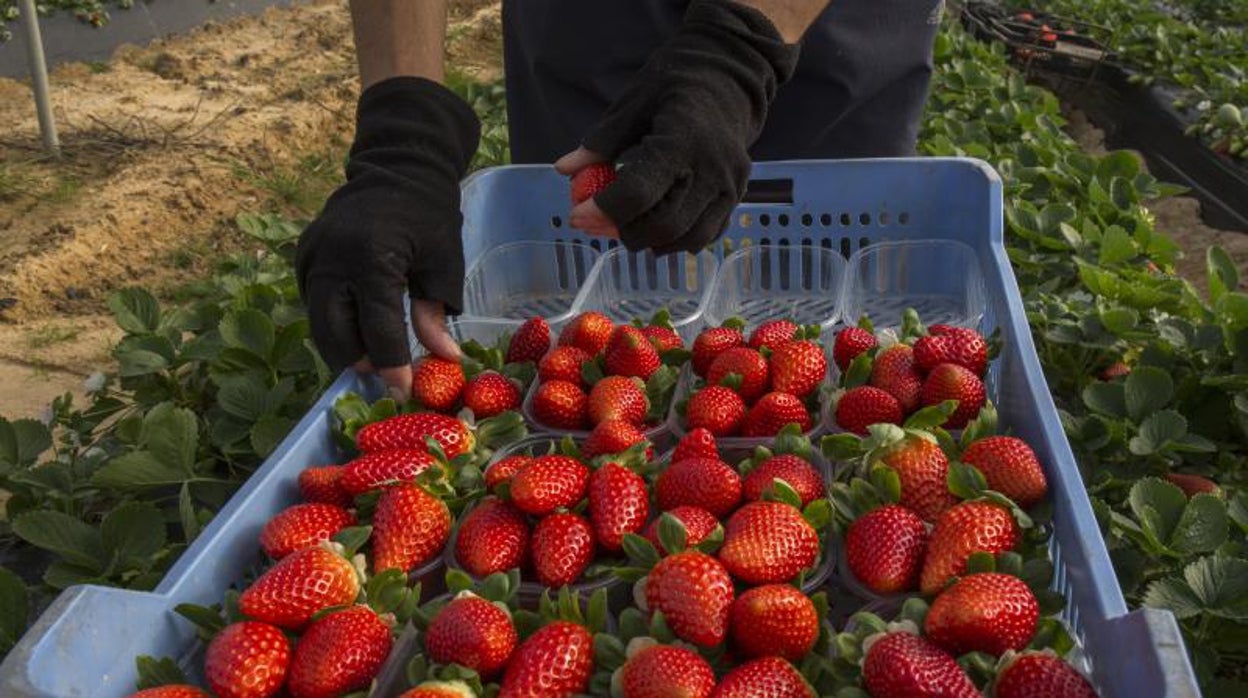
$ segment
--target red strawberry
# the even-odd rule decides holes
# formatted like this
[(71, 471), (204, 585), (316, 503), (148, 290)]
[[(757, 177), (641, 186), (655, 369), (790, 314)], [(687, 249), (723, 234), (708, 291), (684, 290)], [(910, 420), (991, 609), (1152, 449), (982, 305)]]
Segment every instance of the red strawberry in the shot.
[(745, 403), (737, 393), (726, 387), (711, 385), (691, 395), (686, 408), (686, 428), (691, 429), (705, 428), (714, 436), (732, 436), (739, 430), (746, 413)]
[[(645, 434), (636, 426), (628, 422), (620, 420), (604, 420), (597, 424), (581, 446), (581, 454), (589, 460), (600, 455), (621, 453), (633, 446), (646, 440)], [(648, 447), (646, 456), (648, 460), (653, 457), (653, 449)]]
[(854, 359), (861, 354), (879, 345), (874, 335), (866, 330), (858, 327), (848, 327), (838, 333), (834, 342), (833, 357), (836, 364), (842, 372), (846, 371)]
[(799, 397), (788, 393), (775, 391), (768, 393), (758, 400), (746, 416), (742, 432), (745, 437), (764, 437), (775, 436), (788, 424), (797, 424), (803, 433), (809, 431), (813, 425), (811, 416)]
[(835, 410), (835, 418), (838, 425), (846, 431), (866, 436), (870, 424), (885, 423), (900, 425), (904, 417), (900, 404), (895, 397), (883, 390), (872, 386), (858, 386), (848, 390), (840, 397)]
[(368, 452), (348, 463), (344, 468), (339, 484), (349, 495), (354, 496), (378, 488), (386, 483), (396, 481), (411, 481), (419, 474), (436, 465), (436, 459), (423, 448), (409, 448)]
[(765, 321), (754, 329), (748, 340), (748, 346), (754, 349), (761, 349), (765, 347), (774, 352), (780, 346), (792, 340), (800, 329), (797, 324), (789, 320), (782, 320)]
[(719, 455), (714, 435), (708, 430), (704, 428), (693, 428), (678, 442), (671, 456), (672, 462), (697, 457), (718, 459)]
[(493, 497), (484, 499), (465, 515), (459, 527), (455, 545), (455, 560), (470, 574), (480, 579), (496, 572), (504, 572), (522, 566), (527, 556), (530, 533), (527, 521), (523, 513), (508, 503)]
[(260, 545), (271, 558), (279, 559), (296, 550), (330, 539), (344, 528), (354, 523), (354, 516), (345, 509), (328, 504), (311, 503), (292, 506), (279, 513), (266, 524), (260, 535)]
[(989, 488), (1000, 492), (1014, 501), (1022, 508), (1028, 508), (1042, 500), (1047, 491), (1047, 481), (1042, 468), (1033, 450), (1021, 439), (1005, 436), (992, 436), (975, 441), (969, 445), (960, 457), (962, 461), (979, 469), (985, 477)]
[(790, 663), (779, 657), (770, 656), (758, 658), (740, 665), (724, 676), (711, 698), (815, 698), (816, 694), (798, 670)]
[[(1167, 473), (1164, 478), (1170, 483), (1180, 488), (1189, 499), (1197, 494), (1204, 493), (1218, 495), (1221, 491), (1216, 482), (1199, 475), (1175, 473)], [(1021, 505), (1021, 501), (1016, 500)]]
[(896, 631), (869, 639), (862, 667), (863, 683), (872, 698), (978, 698), (980, 693), (953, 657), (929, 641), (905, 631)]
[(576, 346), (592, 356), (599, 354), (606, 348), (615, 325), (606, 315), (595, 311), (587, 311), (575, 317), (564, 327), (559, 336), (557, 344), (561, 346)]
[(962, 366), (978, 376), (983, 376), (986, 370), (988, 359), (988, 346), (982, 335), (973, 329), (938, 324), (930, 327), (928, 336), (918, 338), (914, 344), (914, 357), (918, 368), (925, 372), (929, 372), (939, 365), (945, 363), (950, 363)]
[(534, 317), (525, 321), (510, 340), (505, 360), (507, 363), (528, 362), (537, 362), (544, 356), (549, 349), (551, 340), (550, 327), (543, 317)]
[(667, 327), (652, 325), (640, 328), (642, 333), (660, 353), (674, 349), (680, 349), (684, 348), (684, 343), (681, 337), (674, 329)]
[(243, 614), (253, 619), (293, 630), (302, 629), (316, 612), (326, 608), (352, 603), (360, 593), (360, 575), (350, 561), (325, 547), (309, 547), (287, 555), (253, 582), (239, 597), (239, 607)]
[(172, 684), (145, 689), (131, 694), (127, 698), (213, 698), (207, 692), (196, 686), (181, 684)]
[(743, 657), (748, 658), (775, 655), (796, 663), (812, 650), (818, 638), (820, 618), (812, 600), (795, 587), (785, 584), (773, 584), (750, 588), (734, 601), (730, 615), (731, 636), (737, 652)]
[(587, 629), (571, 622), (555, 621), (538, 630), (521, 644), (508, 663), (498, 698), (533, 698), (556, 697), (567, 698), (586, 693), (594, 663), (593, 637)]
[(819, 556), (820, 544), (817, 532), (802, 516), (801, 512), (790, 505), (778, 502), (765, 501), (748, 503), (736, 511), (729, 519), (725, 527), (724, 543), (718, 554), (720, 560), (733, 577), (748, 584), (784, 583), (793, 580), (802, 571), (814, 566)]
[(464, 592), (445, 605), (431, 621), (425, 633), (425, 646), (432, 660), (441, 664), (455, 663), (478, 672), (486, 681), (501, 671), (518, 643), (518, 635), (510, 614), (499, 606), (469, 592)]
[(1015, 657), (998, 672), (993, 694), (998, 698), (1097, 698), (1097, 692), (1084, 676), (1063, 660), (1049, 652), (1025, 652)]
[(915, 367), (913, 350), (908, 345), (896, 344), (880, 352), (875, 356), (869, 381), (870, 385), (884, 390), (895, 397), (906, 415), (913, 412), (920, 406), (923, 377)]
[(577, 581), (593, 559), (595, 541), (593, 528), (585, 518), (573, 513), (555, 513), (542, 518), (534, 528), (530, 543), (532, 564), (539, 583), (548, 587), (560, 587)]
[(650, 406), (644, 385), (639, 379), (620, 376), (608, 376), (597, 382), (589, 393), (587, 410), (590, 423), (595, 425), (608, 420), (618, 420), (640, 425), (645, 422)]
[(462, 366), (459, 362), (428, 356), (421, 359), (414, 367), (412, 390), (413, 396), (424, 406), (430, 410), (441, 412), (448, 412), (454, 409), (459, 400), (466, 383), (466, 378)]
[(928, 535), (925, 523), (913, 512), (894, 503), (870, 511), (852, 522), (845, 537), (845, 551), (850, 571), (859, 582), (877, 594), (890, 594), (917, 589)]
[(389, 569), (398, 569), (404, 572), (409, 572), (425, 564), (440, 554), (449, 537), (452, 521), (450, 512), (446, 504), (416, 484), (404, 483), (384, 489), (374, 514), (372, 540), (374, 556), (373, 562), (374, 574)]
[(519, 408), (522, 397), (519, 387), (509, 379), (494, 371), (485, 371), (472, 378), (467, 384), (463, 392), (464, 406), (473, 411), (475, 419), (484, 419), (495, 416), (503, 412)]
[(743, 482), (743, 498), (748, 501), (760, 500), (765, 492), (773, 485), (774, 480), (782, 480), (798, 493), (803, 507), (818, 498), (826, 496), (826, 486), (822, 476), (809, 462), (793, 454), (783, 454), (774, 456), (761, 463), (748, 473)]
[(340, 480), (345, 466), (340, 465), (310, 466), (299, 473), (298, 484), (301, 496), (306, 502), (328, 504), (346, 508), (351, 507), (353, 503), (353, 497), (341, 487)]
[(511, 478), (520, 470), (532, 462), (532, 457), (520, 453), (503, 458), (486, 468), (484, 475), (484, 484), (487, 491), (493, 491), (496, 486), (505, 482), (510, 482)]
[(276, 694), (284, 683), (291, 659), (291, 646), (285, 635), (277, 627), (261, 622), (247, 621), (229, 625), (213, 638), (205, 652), (204, 669), (206, 681), (213, 692), (220, 698), (267, 698)]
[(617, 675), (623, 698), (669, 698), (675, 696), (683, 698), (708, 698), (715, 687), (715, 676), (709, 663), (698, 653), (683, 647), (653, 644), (630, 653), (626, 662)]
[(986, 400), (986, 391), (983, 382), (971, 371), (961, 366), (953, 364), (940, 364), (929, 372), (922, 389), (922, 403), (927, 406), (934, 405), (947, 400), (958, 400), (958, 405), (954, 413), (946, 422), (944, 426), (950, 429), (961, 429), (979, 414)]
[(704, 647), (713, 647), (722, 643), (727, 634), (730, 609), (734, 599), (733, 581), (724, 567), (717, 559), (698, 551), (688, 550), (662, 558), (642, 582), (646, 605), (649, 610), (662, 612), (673, 633), (682, 640)]
[(552, 454), (537, 457), (528, 465), (513, 476), (510, 489), (512, 503), (523, 512), (537, 516), (545, 516), (560, 508), (571, 507), (584, 497), (590, 475), (589, 468), (574, 458), (562, 455)]
[(605, 190), (616, 179), (616, 172), (614, 166), (610, 163), (592, 163), (582, 168), (571, 176), (571, 199), (573, 204), (579, 204), (595, 196)]
[(773, 389), (778, 392), (788, 393), (799, 397), (805, 397), (814, 391), (826, 377), (827, 363), (823, 348), (815, 342), (808, 340), (799, 340), (782, 345), (774, 350), (769, 360), (771, 371)]
[(456, 417), (429, 412), (419, 412), (398, 415), (366, 426), (359, 431), (356, 438), (358, 448), (364, 452), (393, 449), (427, 449), (427, 439), (431, 438), (441, 447), (449, 460), (472, 451), (475, 447), (475, 437), (468, 425)]
[(1012, 550), (1017, 544), (1020, 536), (1018, 527), (1011, 513), (1003, 507), (985, 502), (967, 501), (954, 506), (941, 515), (930, 535), (921, 576), (921, 589), (924, 594), (933, 594), (941, 590), (951, 578), (962, 575), (965, 571), (968, 558), (975, 552), (997, 553)]
[(640, 475), (626, 467), (615, 463), (606, 463), (595, 471), (589, 480), (589, 514), (599, 546), (608, 551), (617, 551), (621, 549), (623, 536), (628, 533), (638, 533), (643, 529), (649, 517), (649, 494), (646, 482)]
[(949, 463), (946, 456), (934, 439), (924, 435), (909, 433), (903, 440), (886, 451), (880, 459), (882, 463), (897, 472), (901, 486), (900, 504), (913, 511), (926, 521), (933, 522), (946, 510), (959, 500), (949, 491), (948, 480)]
[(475, 692), (463, 681), (456, 680), (452, 681), (425, 681), (416, 687), (402, 693), (398, 698), (476, 698)]
[(553, 380), (540, 385), (532, 399), (532, 410), (537, 421), (549, 428), (575, 430), (581, 429), (586, 425), (588, 398), (584, 391), (574, 383), (560, 380)]
[(288, 689), (292, 698), (331, 698), (368, 687), (380, 670), (390, 652), (392, 641), (391, 629), (375, 612), (366, 606), (355, 606), (324, 616), (310, 626), (298, 642), (291, 665)]
[(692, 369), (699, 376), (705, 377), (711, 364), (718, 355), (727, 349), (746, 345), (743, 333), (738, 329), (726, 327), (717, 327), (704, 330), (695, 338), (692, 348)]
[(659, 508), (666, 511), (684, 505), (701, 507), (717, 518), (725, 516), (736, 508), (741, 498), (741, 478), (734, 468), (716, 458), (693, 458), (671, 463), (657, 478), (654, 489)]
[(551, 350), (540, 359), (538, 366), (538, 381), (543, 383), (556, 380), (560, 380), (572, 383), (580, 387), (587, 387), (582, 377), (582, 367), (584, 363), (591, 360), (592, 356), (580, 348), (573, 346), (557, 346)]
[(770, 376), (768, 362), (758, 351), (747, 347), (734, 347), (721, 352), (711, 364), (707, 372), (707, 382), (712, 385), (721, 385), (730, 374), (740, 377), (740, 385), (735, 390), (747, 404), (751, 403), (767, 391)]
[[(712, 514), (701, 507), (684, 505), (675, 507), (666, 512), (676, 518), (684, 526), (686, 533), (686, 547), (691, 548), (699, 544), (712, 534), (720, 525), (718, 519)], [(668, 553), (659, 538), (658, 533), (659, 518), (655, 518), (645, 529), (644, 535), (662, 555)]]
[(1131, 371), (1131, 367), (1126, 363), (1119, 361), (1105, 368), (1100, 374), (1100, 379), (1104, 381), (1110, 381), (1130, 375)]
[(1030, 643), (1035, 633), (1039, 616), (1038, 602), (1028, 587), (1019, 577), (997, 573), (981, 573), (964, 576), (938, 595), (926, 616), (924, 632), (930, 640), (956, 656), (975, 651), (999, 656), (1008, 650), (1021, 650)]
[(605, 350), (604, 364), (608, 374), (617, 376), (636, 377), (646, 381), (662, 365), (658, 351), (638, 328), (628, 325), (620, 325), (615, 328)]

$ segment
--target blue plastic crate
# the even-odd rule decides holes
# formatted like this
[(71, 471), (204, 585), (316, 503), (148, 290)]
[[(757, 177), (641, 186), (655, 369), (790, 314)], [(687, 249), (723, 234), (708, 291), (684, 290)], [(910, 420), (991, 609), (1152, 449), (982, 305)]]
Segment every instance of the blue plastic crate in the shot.
[[(925, 158), (863, 161), (766, 163), (755, 166), (750, 196), (733, 217), (725, 238), (731, 244), (713, 246), (717, 260), (746, 243), (819, 246), (837, 250), (845, 257), (872, 243), (887, 240), (947, 239), (966, 243), (979, 259), (986, 304), (980, 327), (1001, 330), (1004, 347), (989, 376), (1005, 425), (1033, 445), (1046, 470), (1055, 507), (1054, 554), (1057, 570), (1055, 586), (1069, 599), (1065, 618), (1078, 636), (1098, 686), (1110, 696), (1196, 696), (1199, 692), (1173, 615), (1150, 609), (1128, 612), (1074, 460), (1037, 360), (1018, 289), (1003, 246), (1001, 181), (990, 167), (977, 160)], [(341, 459), (329, 434), (333, 400), (349, 390), (377, 398), (380, 386), (349, 371), (339, 378), (286, 440), (195, 541), (153, 593), (82, 586), (65, 590), (0, 666), (0, 696), (118, 698), (134, 689), (136, 654), (175, 656), (193, 670), (197, 641), (190, 625), (171, 611), (177, 603), (213, 603), (259, 561), (256, 539), (267, 518), (297, 500), (297, 473), (308, 465)], [(465, 251), (470, 265), (488, 249), (516, 240), (552, 241), (604, 250), (615, 244), (567, 229), (567, 180), (546, 166), (513, 166), (480, 172), (464, 183)], [(485, 341), (516, 326), (515, 322), (467, 322), (456, 332)], [(671, 269), (677, 278), (656, 279), (655, 284), (682, 284), (685, 266)]]

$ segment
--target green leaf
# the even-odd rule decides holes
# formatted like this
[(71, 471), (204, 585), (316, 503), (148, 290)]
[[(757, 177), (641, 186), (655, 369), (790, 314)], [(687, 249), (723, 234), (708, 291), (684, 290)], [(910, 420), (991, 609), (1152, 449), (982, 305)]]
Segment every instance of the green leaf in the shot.
[(1206, 254), (1206, 262), (1209, 290), (1209, 296), (1211, 304), (1217, 304), (1227, 293), (1238, 289), (1239, 277), (1238, 269), (1234, 261), (1220, 246), (1210, 246)]
[(1112, 267), (1132, 259), (1138, 254), (1136, 243), (1128, 232), (1119, 226), (1113, 225), (1108, 227), (1104, 233), (1101, 243), (1099, 262), (1101, 267)]
[(56, 553), (70, 563), (95, 570), (103, 568), (101, 536), (100, 531), (74, 517), (55, 511), (33, 511), (22, 515), (13, 521), (12, 528), (17, 535), (34, 546)]
[(1183, 571), (1183, 578), (1206, 611), (1215, 615), (1240, 622), (1248, 621), (1248, 560), (1238, 558), (1215, 556), (1207, 556), (1188, 565)]
[(1108, 181), (1115, 177), (1120, 177), (1126, 179), (1133, 179), (1140, 171), (1140, 164), (1136, 156), (1127, 151), (1119, 150), (1110, 153), (1099, 159), (1095, 174), (1097, 178)]
[(0, 566), (0, 656), (5, 656), (26, 631), (30, 611), (29, 595), (22, 579), (6, 568)]
[(296, 420), (273, 414), (267, 414), (260, 418), (252, 427), (250, 433), (250, 443), (258, 456), (265, 457), (271, 454), (296, 424)]
[(221, 321), (219, 328), (220, 333), (227, 346), (248, 351), (252, 354), (267, 360), (273, 351), (276, 339), (276, 329), (272, 320), (259, 310), (247, 308), (230, 312)]
[(1135, 368), (1127, 378), (1124, 385), (1125, 401), (1128, 416), (1137, 422), (1166, 406), (1172, 400), (1174, 393), (1173, 381), (1167, 372), (1154, 366), (1140, 366)]
[[(873, 494), (886, 503), (896, 503), (900, 501), (901, 491), (900, 475), (895, 469), (883, 466), (874, 467), (870, 474), (871, 485), (874, 490)], [(859, 483), (855, 482), (851, 487)], [(861, 494), (856, 491), (856, 495)]]
[(107, 303), (120, 327), (131, 334), (147, 334), (155, 332), (158, 328), (160, 319), (159, 306), (156, 300), (148, 291), (138, 288), (125, 288), (111, 295)]
[(1148, 416), (1140, 426), (1139, 434), (1130, 440), (1129, 445), (1130, 451), (1137, 455), (1148, 455), (1158, 452), (1169, 443), (1181, 441), (1187, 434), (1187, 421), (1182, 415), (1172, 410), (1163, 410)]
[(1248, 491), (1239, 491), (1228, 503), (1228, 515), (1244, 532), (1248, 532)]
[(179, 518), (183, 531), (183, 535), (187, 543), (193, 542), (199, 534), (201, 527), (190, 490), (189, 484), (184, 483), (180, 489), (179, 498)]
[(1140, 480), (1131, 488), (1128, 499), (1128, 503), (1145, 532), (1160, 544), (1165, 545), (1171, 538), (1182, 517), (1188, 501), (1180, 488), (1157, 478), (1146, 478)]
[(164, 356), (149, 350), (136, 349), (132, 350), (115, 352), (119, 367), (119, 375), (127, 378), (147, 375), (160, 372), (170, 367), (170, 363)]
[(1112, 417), (1125, 417), (1127, 413), (1124, 385), (1120, 383), (1105, 383), (1099, 382), (1090, 384), (1082, 391), (1082, 400), (1087, 407), (1095, 412)]
[(40, 455), (51, 447), (51, 434), (45, 425), (33, 419), (22, 419), (9, 421), (0, 416), (0, 465), (20, 466), (24, 467), (34, 464)]
[(1143, 605), (1150, 607), (1169, 610), (1180, 620), (1193, 617), (1200, 614), (1202, 610), (1202, 601), (1182, 577), (1171, 576), (1156, 581), (1149, 585), (1143, 597)]
[(1213, 552), (1226, 541), (1228, 533), (1228, 520), (1226, 503), (1221, 499), (1211, 494), (1200, 493), (1190, 499), (1172, 537), (1168, 542), (1170, 548), (1182, 553), (1191, 554)]
[(947, 477), (948, 487), (953, 494), (962, 499), (973, 499), (979, 497), (987, 488), (986, 477), (976, 467), (956, 461), (950, 461)]
[(968, 574), (984, 573), (996, 571), (996, 558), (990, 553), (980, 551), (971, 554), (967, 560), (966, 569)]
[[(684, 524), (674, 515), (669, 512), (665, 512), (659, 517), (658, 534), (660, 542), (667, 553), (672, 554), (680, 552), (686, 549), (688, 531)], [(649, 560), (648, 553), (643, 553), (644, 557), (639, 559)]]
[(255, 422), (267, 410), (266, 397), (268, 392), (265, 386), (249, 380), (229, 380), (220, 387), (217, 396), (217, 403), (226, 412), (248, 422)]
[(622, 546), (629, 559), (638, 566), (649, 569), (659, 562), (659, 553), (648, 540), (634, 534), (625, 534), (622, 540)]
[(189, 409), (173, 407), (169, 402), (153, 408), (145, 419), (142, 440), (153, 456), (173, 468), (177, 468), (189, 475), (193, 471), (198, 443), (198, 422), (194, 414)]
[(149, 452), (140, 451), (122, 455), (109, 461), (91, 476), (91, 483), (98, 487), (126, 492), (143, 488), (179, 485), (195, 477), (157, 458)]
[(922, 408), (918, 410), (905, 420), (904, 428), (910, 429), (928, 430), (943, 425), (956, 410), (957, 406), (957, 400), (946, 400), (940, 403)]
[(143, 655), (136, 658), (136, 664), (138, 679), (136, 686), (140, 690), (169, 685), (185, 684), (187, 679), (175, 660), (169, 657), (157, 659), (150, 656)]
[(124, 569), (150, 565), (152, 557), (165, 546), (167, 537), (163, 516), (160, 510), (150, 503), (137, 501), (123, 504), (105, 516), (101, 524), (100, 536), (103, 547), (107, 555)]
[(847, 389), (860, 386), (865, 385), (870, 376), (873, 360), (869, 352), (865, 352), (854, 358), (844, 374), (841, 381), (841, 386)]

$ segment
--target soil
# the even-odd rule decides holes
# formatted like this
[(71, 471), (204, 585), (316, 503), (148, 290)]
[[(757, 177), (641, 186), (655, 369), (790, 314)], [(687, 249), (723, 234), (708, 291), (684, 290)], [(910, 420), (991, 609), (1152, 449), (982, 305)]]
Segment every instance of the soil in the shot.
[[(232, 222), (237, 213), (276, 210), (295, 216), (311, 216), (340, 177), (340, 162), (351, 135), (353, 107), (358, 90), (346, 0), (313, 0), (298, 7), (269, 10), (260, 16), (213, 24), (142, 47), (124, 46), (106, 63), (64, 65), (54, 71), (50, 82), (65, 155), (59, 162), (42, 155), (32, 100), (24, 83), (0, 78), (0, 122), (8, 127), (0, 136), (0, 416), (35, 416), (55, 394), (79, 391), (86, 375), (111, 367), (109, 348), (120, 334), (105, 314), (104, 301), (114, 288), (140, 284), (167, 296), (210, 273), (213, 259), (253, 246), (236, 232)], [(463, 75), (489, 81), (501, 75), (502, 39), (499, 0), (452, 0), (447, 63)], [(1205, 246), (1217, 243), (1248, 266), (1248, 236), (1211, 229), (1201, 224), (1195, 199), (1178, 198), (1150, 204), (1160, 228), (1174, 236), (1187, 252), (1179, 271), (1203, 288)], [(1072, 113), (1072, 134), (1090, 150), (1102, 147), (1098, 130)]]

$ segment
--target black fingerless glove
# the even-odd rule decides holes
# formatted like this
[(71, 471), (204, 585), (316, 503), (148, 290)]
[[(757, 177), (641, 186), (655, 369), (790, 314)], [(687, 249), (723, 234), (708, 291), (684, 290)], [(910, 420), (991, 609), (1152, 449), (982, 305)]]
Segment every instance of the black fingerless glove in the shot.
[(611, 107), (583, 141), (583, 146), (616, 162), (619, 168), (616, 181), (594, 199), (620, 230), (622, 243), (631, 250), (651, 248), (660, 253), (681, 250), (698, 250), (716, 239), (745, 191), (750, 169), (749, 147), (759, 136), (777, 88), (791, 77), (799, 54), (798, 46), (786, 44), (774, 26), (760, 11), (726, 0), (692, 0), (678, 34), (653, 53), (628, 90)]
[(309, 311), (311, 334), (324, 359), (337, 370), (367, 355), (376, 368), (400, 366), (412, 361), (402, 301), (405, 290), (414, 299), (441, 301), (452, 315), (461, 311), (464, 277), (459, 185), (478, 146), (480, 125), (471, 108), (451, 91), (431, 80), (398, 76), (369, 87), (359, 99), (356, 136), (346, 168), (347, 182), (330, 197), (317, 219), (305, 230), (298, 244), (296, 263), (300, 292)]

